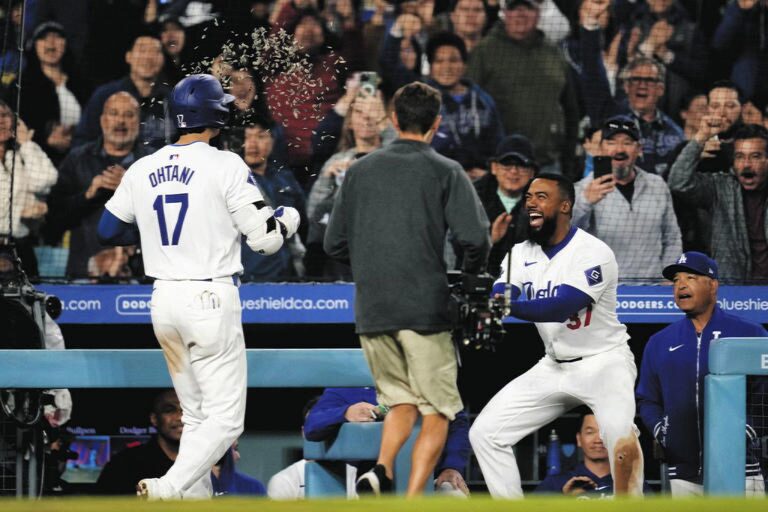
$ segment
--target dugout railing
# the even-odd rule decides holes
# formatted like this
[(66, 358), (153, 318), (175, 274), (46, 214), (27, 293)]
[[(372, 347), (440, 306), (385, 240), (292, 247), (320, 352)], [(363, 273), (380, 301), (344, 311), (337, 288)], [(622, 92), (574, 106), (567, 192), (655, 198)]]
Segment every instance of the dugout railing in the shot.
[[(768, 379), (768, 338), (723, 338), (712, 342), (709, 355), (709, 373), (705, 378), (704, 459), (704, 487), (707, 494), (743, 496), (745, 492), (745, 474), (747, 439), (745, 432), (747, 421), (748, 377), (764, 376)], [(751, 418), (765, 424), (766, 407), (765, 397), (761, 396), (763, 403), (757, 414), (763, 417)], [(758, 442), (765, 443), (767, 432), (760, 430), (757, 434)]]
[[(167, 388), (173, 386), (161, 349), (93, 350), (55, 351), (35, 350), (0, 350), (0, 389), (117, 388)], [(360, 349), (247, 349), (246, 353), (248, 366), (248, 388), (364, 387), (374, 385), (369, 368)], [(305, 458), (323, 462), (308, 462), (306, 472), (306, 493), (308, 497), (345, 495), (344, 482), (324, 462), (375, 460), (381, 435), (381, 424), (346, 424), (333, 442), (305, 442)], [(396, 460), (395, 490), (404, 493), (410, 472), (411, 452), (413, 441), (421, 428), (417, 427)], [(36, 496), (36, 466), (32, 463), (29, 469), (28, 496)]]

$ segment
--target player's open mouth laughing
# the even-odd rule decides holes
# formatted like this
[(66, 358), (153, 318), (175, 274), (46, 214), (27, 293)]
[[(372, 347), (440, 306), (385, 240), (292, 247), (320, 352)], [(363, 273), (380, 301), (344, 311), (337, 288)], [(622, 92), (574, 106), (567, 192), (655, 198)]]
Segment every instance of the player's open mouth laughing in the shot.
[(677, 295), (677, 300), (679, 301), (683, 301), (688, 300), (693, 298), (692, 294), (687, 292), (679, 292)]
[(535, 228), (540, 228), (543, 224), (544, 220), (543, 215), (541, 212), (529, 210), (528, 212), (529, 218), (529, 225)]

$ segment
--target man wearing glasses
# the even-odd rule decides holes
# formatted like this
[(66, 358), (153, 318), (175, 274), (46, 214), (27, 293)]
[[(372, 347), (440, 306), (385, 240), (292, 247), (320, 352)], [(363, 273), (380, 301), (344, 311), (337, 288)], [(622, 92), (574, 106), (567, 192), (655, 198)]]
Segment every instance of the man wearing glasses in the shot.
[(748, 124), (738, 128), (734, 134), (732, 167), (716, 174), (696, 172), (696, 168), (703, 155), (707, 141), (716, 136), (720, 128), (720, 118), (715, 115), (703, 116), (699, 131), (685, 147), (672, 167), (669, 178), (669, 185), (672, 191), (681, 195), (693, 205), (708, 209), (711, 221), (711, 236), (709, 242), (713, 257), (720, 262), (720, 278), (734, 280), (757, 280), (768, 283), (768, 252), (766, 214), (768, 203), (768, 130), (761, 125)]
[(684, 139), (684, 132), (673, 120), (659, 109), (658, 105), (665, 92), (666, 70), (665, 65), (655, 59), (644, 56), (636, 57), (630, 61), (621, 73), (626, 101), (612, 94), (604, 65), (601, 44), (601, 28), (597, 21), (603, 11), (609, 7), (610, 2), (603, 0), (584, 0), (591, 3), (592, 7), (589, 11), (592, 15), (585, 18), (582, 24), (580, 35), (583, 59), (582, 87), (586, 112), (595, 125), (611, 115), (627, 114), (636, 121), (641, 136), (642, 158), (639, 165), (646, 171), (666, 178), (676, 154), (675, 149)]

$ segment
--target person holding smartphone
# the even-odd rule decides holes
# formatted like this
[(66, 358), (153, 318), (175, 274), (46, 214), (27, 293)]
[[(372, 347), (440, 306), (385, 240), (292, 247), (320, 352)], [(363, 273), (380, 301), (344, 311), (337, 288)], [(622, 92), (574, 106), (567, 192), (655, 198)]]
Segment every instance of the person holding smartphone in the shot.
[[(554, 475), (548, 475), (533, 492), (538, 493), (552, 493), (575, 497), (606, 498), (613, 495), (613, 479), (611, 475), (607, 449), (601, 438), (599, 425), (593, 411), (585, 406), (578, 410), (581, 420), (579, 430), (576, 434), (576, 443), (583, 455), (583, 461), (578, 463), (574, 468)], [(643, 481), (643, 490), (646, 495), (651, 489), (647, 483)]]
[(605, 121), (601, 129), (602, 136), (599, 148), (602, 155), (595, 157), (595, 170), (576, 184), (576, 201), (574, 208), (573, 223), (597, 237), (609, 245), (616, 255), (620, 273), (619, 280), (627, 282), (654, 282), (658, 266), (673, 263), (682, 249), (681, 235), (669, 190), (662, 177), (646, 172), (635, 164), (642, 152), (640, 132), (634, 119), (628, 116), (614, 116)]

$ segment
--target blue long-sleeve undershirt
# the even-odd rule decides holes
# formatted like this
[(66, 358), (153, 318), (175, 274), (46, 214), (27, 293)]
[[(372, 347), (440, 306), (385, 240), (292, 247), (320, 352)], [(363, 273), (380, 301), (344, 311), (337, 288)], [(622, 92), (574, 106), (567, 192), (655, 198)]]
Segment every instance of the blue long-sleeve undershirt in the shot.
[(98, 240), (103, 245), (123, 246), (130, 245), (134, 245), (139, 243), (139, 233), (136, 225), (127, 223), (118, 218), (108, 210), (104, 208), (97, 230)]
[[(587, 294), (577, 288), (566, 285), (560, 285), (557, 289), (557, 295), (551, 297), (521, 301), (515, 301), (522, 294), (519, 288), (512, 286), (511, 291), (510, 315), (523, 320), (538, 322), (563, 322), (571, 316), (592, 303), (592, 298)], [(504, 283), (497, 283), (493, 290), (493, 294), (504, 293)]]

